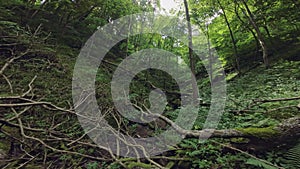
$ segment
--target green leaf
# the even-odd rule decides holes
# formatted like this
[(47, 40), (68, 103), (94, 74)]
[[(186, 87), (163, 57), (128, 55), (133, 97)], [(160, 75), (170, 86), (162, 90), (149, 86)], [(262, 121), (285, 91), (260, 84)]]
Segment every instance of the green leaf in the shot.
[(251, 158), (247, 160), (246, 163), (247, 164), (255, 166), (264, 168), (265, 169), (278, 169), (278, 168), (264, 162), (253, 158)]

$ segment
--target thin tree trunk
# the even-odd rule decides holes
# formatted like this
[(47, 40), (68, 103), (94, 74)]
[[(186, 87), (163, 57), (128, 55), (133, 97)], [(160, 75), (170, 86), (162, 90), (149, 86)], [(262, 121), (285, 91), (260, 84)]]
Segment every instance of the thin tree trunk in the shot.
[(266, 42), (259, 28), (254, 19), (253, 15), (248, 6), (246, 2), (244, 1), (246, 0), (242, 0), (242, 2), (244, 5), (248, 14), (248, 17), (251, 24), (254, 28), (257, 34), (258, 39), (262, 48), (263, 53), (263, 57), (264, 63), (267, 68), (271, 65), (269, 65), (268, 54), (268, 48), (266, 44)]
[(189, 11), (187, 0), (184, 0), (185, 11), (186, 15), (186, 19), (188, 23), (187, 22), (188, 30), (188, 35), (189, 45), (188, 43), (189, 51), (189, 56), (191, 72), (192, 87), (193, 91), (193, 98), (195, 102), (197, 101), (198, 97), (198, 89), (196, 79), (194, 78), (195, 74), (195, 62), (193, 56), (193, 51), (192, 32), (192, 27), (191, 27)]
[(221, 1), (217, 0), (218, 3), (223, 13), (224, 18), (227, 26), (229, 30), (231, 39), (233, 45), (234, 57), (235, 55), (236, 69), (239, 73), (240, 71), (239, 57), (238, 55), (236, 43), (233, 33), (233, 31), (232, 30), (229, 22), (224, 8), (220, 2)]
[(277, 54), (278, 52), (277, 48), (276, 48), (272, 37), (268, 26), (266, 18), (263, 18), (264, 22), (264, 26), (263, 27), (265, 30), (267, 34), (271, 47), (272, 51), (276, 52)]
[(209, 30), (209, 26), (207, 23), (206, 27), (207, 37), (208, 50), (209, 54), (209, 74), (211, 82), (213, 79), (212, 76), (213, 78), (213, 69), (212, 64), (213, 66), (213, 61), (211, 49), (211, 44), (209, 40), (210, 38)]
[(238, 4), (236, 2), (235, 7), (235, 13), (237, 17), (246, 28), (250, 31), (254, 38), (256, 43), (256, 58), (259, 54), (259, 45), (260, 47), (259, 41), (255, 33), (242, 19), (239, 15), (237, 7)]

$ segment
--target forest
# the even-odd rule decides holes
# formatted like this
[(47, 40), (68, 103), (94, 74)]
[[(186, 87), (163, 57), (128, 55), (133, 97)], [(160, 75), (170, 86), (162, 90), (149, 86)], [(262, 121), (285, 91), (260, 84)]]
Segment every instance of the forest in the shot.
[[(294, 0), (8, 0), (0, 0), (0, 168), (13, 169), (50, 169), (54, 168), (103, 169), (201, 169), (300, 169), (300, 1)], [(167, 9), (167, 3), (178, 6)]]

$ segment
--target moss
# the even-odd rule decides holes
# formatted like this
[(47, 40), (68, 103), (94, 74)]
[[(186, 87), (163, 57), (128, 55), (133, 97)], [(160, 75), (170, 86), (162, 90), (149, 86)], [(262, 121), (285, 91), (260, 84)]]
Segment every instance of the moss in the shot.
[(131, 162), (126, 166), (130, 169), (131, 169), (135, 167), (141, 167), (139, 168), (149, 169), (154, 168), (152, 165), (140, 162)]
[(249, 127), (251, 128), (244, 128), (236, 129), (239, 131), (246, 135), (247, 135), (259, 138), (266, 139), (271, 138), (279, 134), (278, 131), (274, 130), (274, 128), (273, 127), (259, 128), (253, 128)]
[(245, 138), (233, 138), (229, 140), (232, 141), (230, 142), (242, 144), (243, 143), (248, 143), (249, 141), (249, 139)]

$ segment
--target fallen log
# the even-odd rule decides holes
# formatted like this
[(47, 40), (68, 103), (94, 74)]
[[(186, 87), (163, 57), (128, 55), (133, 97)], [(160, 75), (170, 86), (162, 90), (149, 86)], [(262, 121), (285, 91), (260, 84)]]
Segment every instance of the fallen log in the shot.
[(182, 128), (166, 117), (165, 117), (161, 115), (155, 115), (167, 123), (176, 131), (184, 137), (187, 138), (207, 138), (208, 135), (210, 135), (210, 138), (234, 138), (241, 137), (250, 139), (273, 140), (273, 139), (280, 140), (284, 140), (288, 138), (298, 138), (300, 135), (300, 117), (295, 117), (284, 120), (283, 122), (275, 126), (266, 127), (262, 128), (257, 128), (253, 127), (247, 128), (225, 129), (221, 130), (210, 129), (196, 130), (186, 130)]

